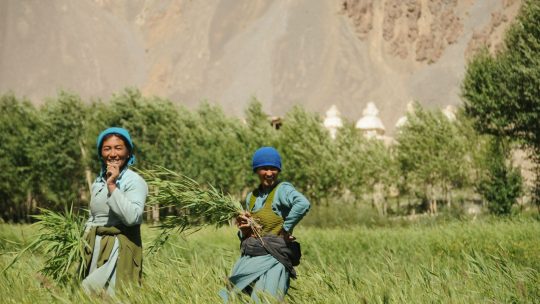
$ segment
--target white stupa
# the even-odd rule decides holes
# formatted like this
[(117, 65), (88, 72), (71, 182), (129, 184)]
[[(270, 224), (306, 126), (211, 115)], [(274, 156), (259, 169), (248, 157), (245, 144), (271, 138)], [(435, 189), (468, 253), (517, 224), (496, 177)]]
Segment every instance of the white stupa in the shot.
[(337, 105), (332, 105), (328, 111), (326, 112), (326, 116), (323, 123), (326, 129), (328, 129), (330, 133), (332, 139), (335, 139), (337, 131), (337, 129), (343, 126), (342, 120), (340, 117), (340, 113), (336, 106)]
[[(455, 121), (456, 120), (456, 116), (457, 110), (455, 106), (451, 105), (447, 105), (444, 109), (441, 110), (444, 116), (451, 122)], [(398, 120), (395, 125), (398, 130), (406, 124), (407, 120), (407, 116), (403, 116), (398, 119)], [(407, 104), (407, 113), (411, 114), (414, 113), (414, 104), (412, 101)]]
[(442, 111), (442, 112), (447, 118), (450, 122), (452, 122), (456, 120), (456, 116), (457, 110), (455, 106), (451, 105), (447, 105)]
[(382, 122), (378, 116), (379, 111), (373, 102), (368, 102), (367, 106), (363, 111), (363, 117), (358, 120), (356, 124), (356, 128), (361, 130), (367, 138), (379, 137), (385, 134), (385, 128)]
[[(407, 117), (406, 115), (399, 118), (395, 125), (396, 129), (398, 129), (404, 126), (407, 122)], [(414, 113), (414, 103), (413, 101), (409, 101), (407, 104), (406, 109), (407, 109), (407, 113), (411, 113), (410, 114)]]

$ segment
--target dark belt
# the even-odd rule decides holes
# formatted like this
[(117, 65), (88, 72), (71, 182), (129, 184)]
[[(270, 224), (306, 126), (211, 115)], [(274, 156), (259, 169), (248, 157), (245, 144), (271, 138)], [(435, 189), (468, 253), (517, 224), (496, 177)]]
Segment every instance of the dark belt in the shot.
[(253, 256), (261, 256), (269, 254), (279, 261), (290, 273), (291, 278), (296, 278), (296, 274), (292, 260), (299, 259), (299, 257), (294, 257), (295, 254), (288, 245), (282, 236), (269, 235), (258, 238), (251, 237), (244, 239), (241, 243), (241, 251), (242, 255)]

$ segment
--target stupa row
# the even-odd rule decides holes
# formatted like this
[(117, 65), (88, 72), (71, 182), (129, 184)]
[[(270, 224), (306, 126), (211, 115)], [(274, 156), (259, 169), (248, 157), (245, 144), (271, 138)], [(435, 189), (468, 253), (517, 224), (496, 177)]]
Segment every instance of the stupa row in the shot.
[[(379, 116), (379, 111), (374, 102), (368, 102), (362, 113), (364, 115), (356, 122), (355, 127), (361, 131), (368, 138), (374, 138), (386, 141), (391, 141), (391, 138), (385, 136), (386, 129)], [(337, 130), (344, 125), (343, 124), (339, 111), (336, 105), (332, 105), (326, 114), (323, 124), (329, 131), (332, 138), (336, 138)], [(455, 120), (455, 107), (451, 106), (447, 106), (443, 111), (444, 115), (451, 120)], [(407, 117), (403, 116), (397, 120), (395, 127), (398, 128), (402, 127), (407, 121)], [(413, 104), (411, 101), (407, 106), (407, 112), (413, 112)]]

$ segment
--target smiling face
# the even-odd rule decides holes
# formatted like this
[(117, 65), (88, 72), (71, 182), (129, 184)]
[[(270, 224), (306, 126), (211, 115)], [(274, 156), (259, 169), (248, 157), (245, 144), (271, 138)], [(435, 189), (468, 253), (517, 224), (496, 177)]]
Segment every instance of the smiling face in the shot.
[(261, 185), (265, 188), (269, 188), (275, 185), (277, 181), (278, 176), (280, 172), (277, 168), (270, 166), (264, 166), (256, 169), (256, 174), (258, 175)]
[(127, 161), (129, 157), (129, 150), (126, 145), (122, 138), (118, 136), (113, 134), (105, 138), (102, 145), (101, 149), (101, 153), (102, 159), (105, 164), (116, 164), (119, 168), (123, 168)]

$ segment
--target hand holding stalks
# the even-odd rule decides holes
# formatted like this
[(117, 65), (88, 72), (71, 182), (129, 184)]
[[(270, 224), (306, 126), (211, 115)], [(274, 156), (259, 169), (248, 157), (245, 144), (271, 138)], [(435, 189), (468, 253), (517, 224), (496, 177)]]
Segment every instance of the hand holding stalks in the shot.
[(236, 225), (241, 232), (243, 237), (248, 237), (252, 235), (256, 230), (260, 230), (260, 225), (256, 225), (255, 221), (252, 217), (250, 212), (246, 211), (241, 211), (235, 219)]
[(250, 224), (249, 224), (251, 216), (250, 212), (246, 211), (241, 211), (237, 216), (235, 220), (236, 222), (236, 224), (239, 229), (248, 228), (250, 227)]

